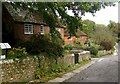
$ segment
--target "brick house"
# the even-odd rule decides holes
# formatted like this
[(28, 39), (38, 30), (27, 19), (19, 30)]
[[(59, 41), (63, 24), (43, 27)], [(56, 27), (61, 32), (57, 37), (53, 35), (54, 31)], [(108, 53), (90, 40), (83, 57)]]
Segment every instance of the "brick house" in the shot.
[(78, 29), (77, 34), (79, 37), (78, 38), (74, 36), (72, 36), (70, 37), (68, 32), (65, 32), (64, 37), (65, 43), (73, 43), (77, 40), (79, 40), (83, 45), (86, 41), (87, 35), (83, 32), (79, 30)]
[[(50, 32), (50, 28), (49, 25), (48, 25), (41, 19), (39, 15), (35, 13), (31, 13), (30, 11), (21, 9), (20, 8), (16, 10), (9, 4), (7, 3), (3, 3), (5, 4), (1, 7), (3, 8), (2, 13), (2, 18), (3, 16), (2, 20), (3, 24), (2, 33), (3, 31), (2, 39), (3, 37), (3, 42), (8, 42), (12, 43), (10, 44), (14, 43), (9, 41), (11, 41), (13, 38), (15, 41), (18, 40), (26, 40), (30, 39), (30, 37), (34, 34), (38, 34), (38, 33), (42, 34), (46, 34)], [(57, 32), (58, 30), (61, 35), (63, 39), (64, 37), (64, 27), (60, 25), (57, 25), (56, 28)]]
[[(7, 42), (12, 45), (13, 45), (19, 41), (29, 40), (33, 34), (38, 34), (38, 33), (42, 34), (46, 34), (50, 32), (50, 28), (49, 25), (46, 24), (37, 13), (31, 13), (30, 11), (21, 9), (20, 8), (16, 10), (8, 3), (4, 3), (4, 5), (2, 5), (2, 18), (3, 16), (2, 21), (2, 27), (3, 25), (2, 32), (2, 42)], [(59, 25), (56, 26), (56, 30), (59, 31), (59, 32), (64, 40), (65, 40), (66, 43), (73, 43), (76, 39), (80, 40), (83, 45), (87, 37), (87, 35), (86, 34), (80, 31), (77, 32), (77, 34), (81, 37), (79, 38), (74, 37), (76, 36), (72, 36), (70, 39), (69, 36), (68, 32), (65, 32), (65, 29), (63, 25), (62, 27), (62, 25), (58, 23)]]

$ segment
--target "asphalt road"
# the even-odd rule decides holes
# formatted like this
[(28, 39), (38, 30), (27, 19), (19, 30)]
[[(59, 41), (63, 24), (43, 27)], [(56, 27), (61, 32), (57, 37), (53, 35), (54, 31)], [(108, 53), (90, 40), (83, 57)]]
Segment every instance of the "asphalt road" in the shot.
[(120, 45), (118, 49), (119, 54), (117, 55), (107, 56), (99, 59), (97, 58), (91, 60), (95, 61), (95, 63), (86, 69), (82, 71), (73, 77), (65, 81), (66, 82), (118, 82), (118, 55), (120, 55)]

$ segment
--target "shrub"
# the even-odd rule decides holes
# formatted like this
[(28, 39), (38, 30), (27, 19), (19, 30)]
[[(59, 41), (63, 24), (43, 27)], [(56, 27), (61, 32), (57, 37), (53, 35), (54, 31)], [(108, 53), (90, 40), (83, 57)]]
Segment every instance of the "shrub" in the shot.
[(81, 42), (78, 40), (77, 40), (73, 43), (76, 45), (82, 46)]
[(64, 47), (65, 50), (72, 50), (73, 46), (70, 44), (66, 44)]
[(8, 51), (7, 56), (7, 58), (13, 58), (11, 59), (18, 58), (22, 58), (26, 57), (27, 53), (25, 48), (18, 47), (20, 48), (14, 48)]
[(102, 46), (104, 50), (111, 50), (114, 46), (111, 41), (101, 41), (100, 44), (100, 46)]
[(83, 46), (79, 40), (76, 40), (74, 43), (74, 47), (77, 49), (83, 49)]
[(103, 47), (97, 44), (93, 43), (92, 46), (93, 46), (97, 49), (100, 50), (104, 50)]
[(86, 50), (90, 51), (91, 54), (96, 55), (97, 55), (98, 51), (98, 49), (92, 46), (93, 47), (88, 47), (84, 50)]
[(22, 44), (22, 47), (26, 47), (27, 52), (31, 54), (38, 54), (42, 53), (46, 54), (46, 56), (50, 57), (53, 56), (51, 57), (63, 56), (63, 54), (64, 50), (62, 46), (63, 46), (64, 42), (64, 40), (58, 36), (56, 35), (52, 36), (49, 34), (42, 35), (38, 34), (37, 35), (33, 35), (30, 41), (28, 41)]
[(54, 59), (52, 58), (50, 58), (42, 56), (38, 56), (39, 59), (37, 60), (39, 61), (35, 71), (35, 77), (36, 79), (40, 79), (44, 77), (52, 77), (50, 76), (54, 77), (52, 76), (57, 75), (57, 73), (63, 72), (63, 71), (67, 70), (68, 67), (69, 66), (63, 63), (63, 59), (60, 58), (57, 64), (56, 64)]

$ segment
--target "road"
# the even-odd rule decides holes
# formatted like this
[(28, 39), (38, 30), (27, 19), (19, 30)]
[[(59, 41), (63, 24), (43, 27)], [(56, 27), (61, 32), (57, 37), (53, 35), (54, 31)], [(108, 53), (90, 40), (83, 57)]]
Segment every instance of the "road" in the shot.
[[(95, 61), (95, 63), (86, 69), (82, 71), (73, 77), (65, 81), (66, 82), (118, 82), (118, 56), (119, 54), (115, 55), (109, 56), (102, 57), (104, 58), (98, 58), (100, 59), (96, 58), (91, 60)], [(119, 48), (118, 52), (120, 53), (119, 50), (120, 52), (120, 45)]]

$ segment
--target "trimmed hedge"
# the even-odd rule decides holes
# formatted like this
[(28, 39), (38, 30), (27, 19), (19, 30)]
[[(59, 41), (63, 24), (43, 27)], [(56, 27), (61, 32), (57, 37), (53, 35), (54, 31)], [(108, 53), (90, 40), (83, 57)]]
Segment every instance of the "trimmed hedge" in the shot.
[(90, 47), (88, 47), (84, 50), (90, 51), (91, 54), (96, 55), (98, 54), (98, 49), (92, 46)]

